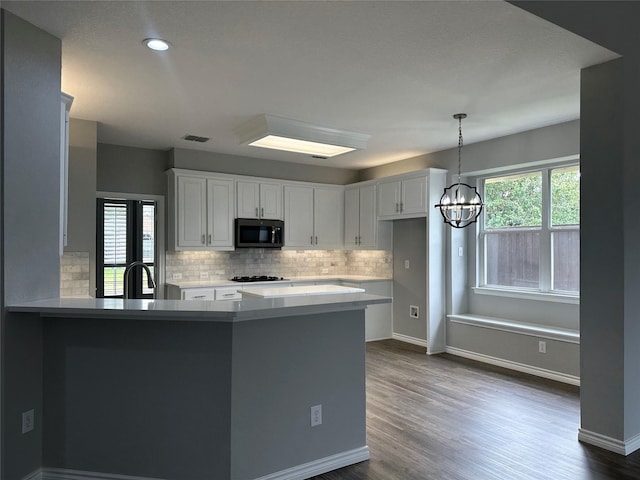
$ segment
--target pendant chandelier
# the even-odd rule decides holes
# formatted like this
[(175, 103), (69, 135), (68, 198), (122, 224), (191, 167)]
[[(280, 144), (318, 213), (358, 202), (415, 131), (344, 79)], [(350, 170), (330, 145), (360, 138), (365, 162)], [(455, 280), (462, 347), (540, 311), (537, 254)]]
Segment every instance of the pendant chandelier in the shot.
[(465, 183), (461, 183), (461, 157), (463, 142), (461, 123), (462, 120), (468, 116), (464, 113), (459, 113), (452, 116), (459, 121), (458, 154), (458, 182), (444, 189), (444, 193), (440, 199), (440, 203), (434, 206), (439, 208), (445, 222), (455, 228), (463, 228), (473, 223), (475, 223), (482, 210), (483, 206), (482, 200), (476, 188)]

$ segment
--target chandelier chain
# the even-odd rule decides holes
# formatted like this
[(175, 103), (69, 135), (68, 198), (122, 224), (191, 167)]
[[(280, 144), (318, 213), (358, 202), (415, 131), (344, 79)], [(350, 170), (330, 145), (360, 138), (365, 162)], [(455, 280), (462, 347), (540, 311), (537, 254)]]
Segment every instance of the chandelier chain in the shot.
[(462, 118), (461, 116), (458, 118), (459, 122), (459, 128), (458, 149), (458, 183), (461, 183), (461, 155), (463, 144), (463, 139), (461, 126)]

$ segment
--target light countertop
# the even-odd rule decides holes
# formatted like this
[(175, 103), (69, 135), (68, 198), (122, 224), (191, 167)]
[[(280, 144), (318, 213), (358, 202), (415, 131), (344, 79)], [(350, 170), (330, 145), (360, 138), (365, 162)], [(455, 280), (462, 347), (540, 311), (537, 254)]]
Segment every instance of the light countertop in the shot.
[(390, 303), (392, 298), (361, 293), (334, 293), (319, 295), (307, 295), (273, 298), (246, 297), (241, 300), (204, 301), (200, 300), (161, 300), (143, 299), (139, 300), (59, 298), (14, 304), (7, 307), (8, 312), (25, 312), (36, 313), (43, 317), (84, 318), (192, 321), (234, 322), (247, 320), (337, 311), (361, 309), (371, 304)]
[(353, 293), (364, 292), (365, 290), (360, 288), (348, 287), (337, 285), (302, 285), (304, 286), (264, 287), (244, 287), (242, 293), (244, 299), (244, 295), (255, 296), (261, 298), (275, 298), (299, 296), (318, 295)]

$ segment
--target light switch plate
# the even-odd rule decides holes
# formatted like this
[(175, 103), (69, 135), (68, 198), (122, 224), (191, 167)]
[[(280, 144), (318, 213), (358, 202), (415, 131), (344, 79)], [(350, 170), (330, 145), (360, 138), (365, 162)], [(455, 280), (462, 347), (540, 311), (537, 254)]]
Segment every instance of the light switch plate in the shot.
[(32, 409), (22, 413), (22, 434), (24, 434), (34, 430), (34, 420), (35, 414), (34, 409)]

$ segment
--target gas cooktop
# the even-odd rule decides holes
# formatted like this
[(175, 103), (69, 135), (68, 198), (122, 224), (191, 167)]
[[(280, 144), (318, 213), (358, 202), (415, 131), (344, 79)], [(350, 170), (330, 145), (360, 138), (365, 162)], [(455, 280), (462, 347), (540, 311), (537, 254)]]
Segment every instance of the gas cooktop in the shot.
[(230, 281), (243, 282), (253, 282), (274, 281), (279, 281), (286, 280), (282, 277), (270, 276), (262, 275), (264, 276), (234, 276)]

